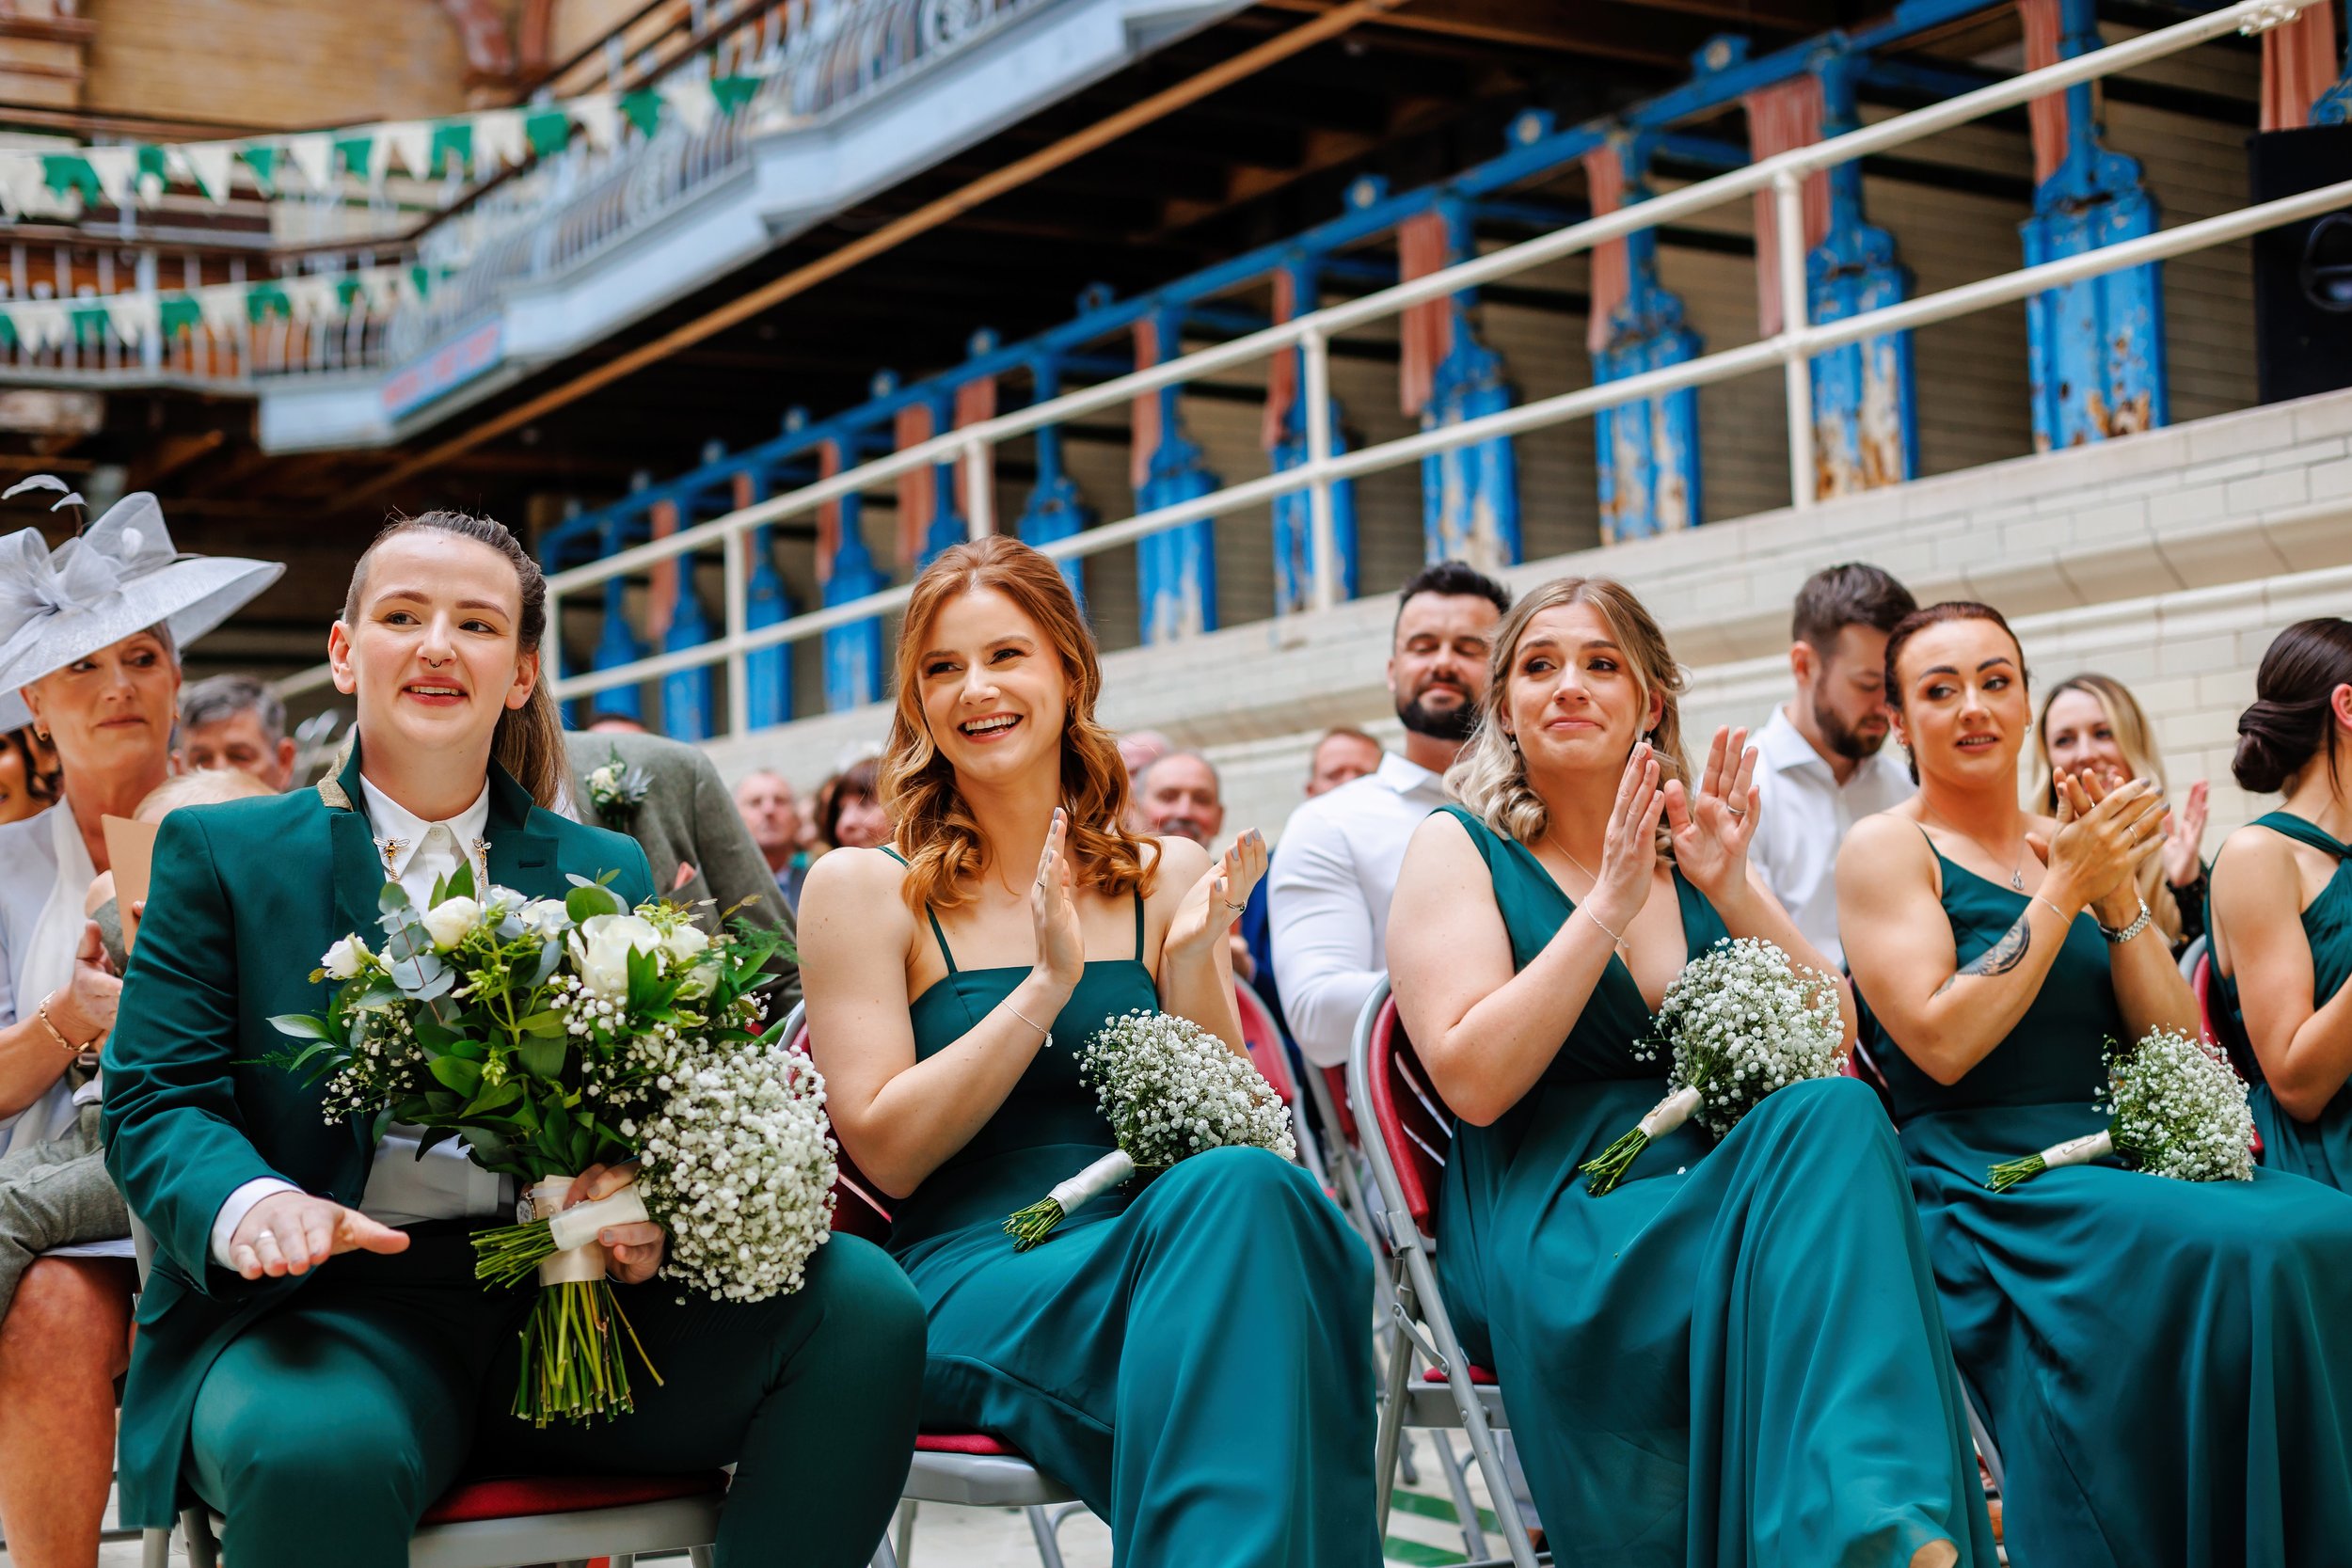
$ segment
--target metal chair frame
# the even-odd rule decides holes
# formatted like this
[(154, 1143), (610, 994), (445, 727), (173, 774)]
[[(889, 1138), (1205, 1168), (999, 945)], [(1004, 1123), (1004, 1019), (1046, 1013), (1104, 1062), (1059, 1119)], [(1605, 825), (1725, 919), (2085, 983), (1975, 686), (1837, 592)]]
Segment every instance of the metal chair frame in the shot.
[[(1375, 1093), (1375, 1067), (1384, 1072), (1395, 1050), (1410, 1052), (1384, 977), (1368, 998), (1355, 1028), (1348, 1066), (1349, 1098), (1370, 1125), (1359, 1146), (1381, 1196), (1380, 1223), (1400, 1342), (1385, 1371), (1375, 1454), (1380, 1526), (1384, 1535), (1389, 1510), (1388, 1493), (1405, 1427), (1462, 1428), (1486, 1484), (1513, 1568), (1535, 1568), (1540, 1560), (1517, 1503), (1495, 1433), (1509, 1427), (1500, 1385), (1472, 1383), (1470, 1358), (1456, 1336), (1434, 1275), (1435, 1239), (1407, 1204), (1391, 1139), (1411, 1136), (1379, 1109), (1386, 1101)], [(1456, 1500), (1472, 1558), (1486, 1555), (1476, 1513), (1466, 1495)], [(1411, 1376), (1416, 1356), (1425, 1357), (1442, 1383), (1417, 1382)], [(1433, 1091), (1416, 1090), (1433, 1114), (1443, 1115)], [(1441, 1150), (1424, 1150), (1442, 1162)]]

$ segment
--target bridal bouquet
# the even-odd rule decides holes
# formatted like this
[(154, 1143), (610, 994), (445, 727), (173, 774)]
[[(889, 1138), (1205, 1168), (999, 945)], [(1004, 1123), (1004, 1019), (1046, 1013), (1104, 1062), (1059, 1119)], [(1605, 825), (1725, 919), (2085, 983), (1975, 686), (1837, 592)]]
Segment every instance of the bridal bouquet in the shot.
[(1613, 1190), (1647, 1144), (1694, 1117), (1720, 1139), (1768, 1094), (1800, 1081), (1836, 1076), (1844, 1069), (1844, 1033), (1835, 981), (1820, 972), (1792, 965), (1786, 952), (1766, 940), (1725, 939), (1686, 966), (1667, 990), (1649, 1042), (1635, 1051), (1643, 1059), (1654, 1058), (1660, 1041), (1672, 1044), (1671, 1094), (1600, 1154), (1579, 1168), (1588, 1175), (1588, 1192), (1597, 1196)]
[(2005, 1191), (2052, 1169), (2115, 1155), (2145, 1173), (2188, 1181), (2250, 1180), (2254, 1128), (2248, 1103), (2248, 1086), (2222, 1054), (2182, 1032), (2157, 1027), (2128, 1051), (2107, 1051), (2109, 1126), (2104, 1130), (1990, 1168), (1986, 1185), (1994, 1192)]
[[(396, 883), (382, 890), (377, 947), (354, 932), (330, 946), (315, 977), (339, 982), (323, 1016), (287, 1015), (271, 1022), (304, 1044), (286, 1062), (322, 1081), (328, 1120), (358, 1115), (422, 1127), (425, 1147), (454, 1137), (483, 1168), (516, 1177), (528, 1189), (516, 1224), (476, 1236), (479, 1275), (511, 1285), (535, 1273), (540, 1287), (523, 1328), (524, 1365), (514, 1413), (540, 1423), (631, 1410), (623, 1339), (635, 1340), (608, 1283), (602, 1227), (653, 1218), (672, 1232), (665, 1275), (718, 1296), (747, 1300), (797, 1288), (805, 1260), (827, 1237), (834, 1158), (818, 1075), (781, 1050), (755, 993), (782, 936), (738, 925), (714, 940), (694, 925), (688, 908), (655, 899), (630, 910), (606, 886), (577, 878), (566, 898), (534, 900), (495, 885), (478, 897), (469, 869), (460, 868), (421, 911)], [(590, 1165), (640, 1161), (640, 1180), (597, 1201), (566, 1207), (574, 1178)]]
[(1255, 1147), (1295, 1159), (1296, 1151), (1286, 1110), (1270, 1085), (1251, 1063), (1214, 1034), (1184, 1018), (1136, 1009), (1106, 1024), (1078, 1053), (1082, 1078), (1097, 1086), (1099, 1105), (1111, 1124), (1120, 1146), (1004, 1222), (1019, 1251), (1034, 1247), (1079, 1206), (1141, 1173), (1156, 1173), (1193, 1154), (1222, 1147)]

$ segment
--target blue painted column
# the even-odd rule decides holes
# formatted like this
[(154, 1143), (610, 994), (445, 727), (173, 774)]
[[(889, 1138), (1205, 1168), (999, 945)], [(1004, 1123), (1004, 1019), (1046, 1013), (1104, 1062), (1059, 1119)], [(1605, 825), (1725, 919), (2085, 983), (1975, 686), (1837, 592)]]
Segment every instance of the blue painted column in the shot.
[[(1685, 389), (1605, 409), (1596, 420), (1600, 534), (1609, 543), (1695, 527), (1702, 518), (1696, 388)], [(1627, 293), (1606, 321), (1602, 346), (1593, 354), (1594, 381), (1603, 383), (1689, 360), (1702, 352), (1702, 339), (1685, 325), (1683, 303), (1658, 279), (1656, 230), (1646, 228), (1625, 238)], [(1652, 138), (1628, 134), (1614, 137), (1602, 156), (1614, 153), (1623, 181), (1622, 205), (1649, 198), (1645, 171)]]
[[(1137, 543), (1136, 552), (1144, 639), (1149, 643), (1168, 642), (1216, 628), (1217, 624), (1214, 519), (1203, 519), (1163, 531)], [(1137, 486), (1136, 507), (1139, 514), (1198, 499), (1222, 488), (1220, 481), (1206, 467), (1203, 451), (1185, 436), (1182, 423), (1180, 387), (1172, 384), (1152, 395), (1158, 402), (1158, 433), (1143, 483)], [(1154, 364), (1181, 354), (1181, 309), (1162, 309), (1150, 319)]]
[[(775, 564), (770, 529), (762, 525), (748, 531), (743, 543), (747, 560), (745, 629), (754, 630), (786, 621), (796, 610)], [(791, 644), (784, 644), (749, 653), (744, 659), (749, 723), (755, 729), (787, 721), (792, 716)], [(748, 469), (736, 474), (733, 483), (733, 503), (739, 511), (767, 499), (769, 488), (764, 472)]]
[[(1034, 435), (1036, 480), (1013, 531), (1024, 542), (1037, 547), (1076, 534), (1093, 523), (1093, 515), (1064, 467), (1061, 431), (1051, 425), (1040, 428)], [(1047, 403), (1060, 394), (1058, 360), (1053, 355), (1039, 355), (1029, 361), (1034, 402)], [(1081, 562), (1064, 560), (1058, 569), (1083, 610), (1086, 601)]]
[[(2163, 425), (2169, 421), (2160, 265), (2153, 262), (2045, 292), (2027, 300), (2033, 426), (2037, 450), (2073, 446)], [(2157, 227), (2158, 212), (2137, 160), (2105, 150), (2091, 87), (2087, 84), (2066, 89), (2067, 136), (2062, 163), (2036, 188), (2035, 215), (2021, 226), (2025, 262), (2030, 266), (2152, 233)], [(2072, 58), (2100, 46), (2095, 0), (2060, 0), (2059, 58)]]
[[(1911, 334), (1898, 331), (1840, 347), (1811, 360), (1820, 496), (1844, 495), (1910, 480), (1917, 468), (1917, 430)], [(1861, 163), (1851, 159), (1827, 170), (1829, 211), (1827, 236), (1806, 257), (1810, 319), (1817, 325), (1887, 307), (1907, 298), (1910, 280), (1889, 232), (1866, 222)], [(1814, 66), (1823, 95), (1822, 137), (1827, 140), (1860, 128), (1854, 87), (1867, 60), (1851, 52), (1828, 54)]]
[[(833, 712), (878, 702), (882, 689), (883, 651), (880, 618), (867, 618), (823, 633), (826, 705)], [(887, 581), (877, 566), (862, 534), (862, 497), (850, 492), (820, 511), (820, 540), (826, 531), (825, 516), (832, 517), (833, 549), (819, 561), (824, 604), (829, 607), (846, 604), (881, 591)], [(828, 477), (846, 467), (838, 441), (826, 441), (820, 448), (820, 474)]]
[[(1312, 608), (1314, 596), (1312, 492), (1301, 490), (1277, 497), (1272, 504), (1272, 519), (1277, 615)], [(1291, 350), (1293, 397), (1280, 418), (1279, 435), (1270, 451), (1271, 467), (1278, 472), (1298, 467), (1309, 459), (1307, 385), (1303, 351)], [(1332, 528), (1342, 595), (1352, 599), (1359, 593), (1357, 516), (1352, 481), (1331, 485)], [(1301, 254), (1283, 262), (1292, 314), (1312, 313), (1319, 304), (1319, 271), (1316, 258)], [(1339, 401), (1330, 398), (1331, 453), (1346, 451)]]
[[(603, 588), (603, 618), (598, 640), (592, 656), (591, 670), (603, 671), (629, 664), (644, 656), (644, 645), (634, 634), (625, 614), (627, 577), (618, 575), (606, 579)], [(584, 700), (588, 710), (621, 714), (643, 720), (642, 688), (634, 684), (602, 689)], [(617, 512), (609, 514), (598, 529), (600, 555), (608, 557), (619, 552), (627, 544), (624, 521)]]
[[(681, 555), (654, 570), (649, 594), (651, 620), (660, 626), (662, 651), (676, 652), (704, 645), (712, 640), (713, 629), (694, 585), (694, 563), (691, 555)], [(663, 731), (672, 738), (691, 742), (707, 738), (711, 733), (716, 672), (707, 667), (675, 672), (660, 678), (660, 713)], [(678, 502), (667, 499), (655, 503), (650, 514), (652, 538), (674, 536), (681, 523)]]
[[(1422, 459), (1424, 548), (1428, 561), (1461, 560), (1490, 572), (1521, 559), (1520, 514), (1513, 440), (1502, 436)], [(1505, 410), (1516, 401), (1501, 356), (1482, 342), (1475, 325), (1475, 291), (1462, 291), (1444, 302), (1451, 318), (1450, 347), (1434, 371), (1430, 398), (1421, 416), (1424, 431), (1458, 423)], [(1438, 198), (1435, 208), (1446, 225), (1446, 261), (1450, 265), (1476, 254), (1470, 201), (1449, 193)]]

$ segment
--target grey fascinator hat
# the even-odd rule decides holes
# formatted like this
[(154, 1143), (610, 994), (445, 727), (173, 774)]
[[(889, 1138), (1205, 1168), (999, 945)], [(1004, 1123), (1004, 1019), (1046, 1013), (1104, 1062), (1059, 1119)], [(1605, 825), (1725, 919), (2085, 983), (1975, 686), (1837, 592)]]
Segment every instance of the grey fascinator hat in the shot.
[(32, 716), (21, 694), (22, 688), (145, 628), (165, 625), (182, 648), (214, 628), (273, 583), (285, 571), (282, 562), (177, 553), (154, 497), (143, 492), (127, 495), (83, 532), (51, 551), (36, 527), (0, 536), (0, 732), (26, 725)]

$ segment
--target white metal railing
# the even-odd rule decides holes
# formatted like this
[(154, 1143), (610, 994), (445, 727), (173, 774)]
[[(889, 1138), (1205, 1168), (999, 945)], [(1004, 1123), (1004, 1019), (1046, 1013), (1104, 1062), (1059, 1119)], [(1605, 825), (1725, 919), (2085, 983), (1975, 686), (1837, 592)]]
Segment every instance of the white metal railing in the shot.
[[(2082, 279), (2211, 246), (2352, 203), (2352, 181), (2165, 230), (2132, 241), (1972, 282), (1831, 323), (1811, 324), (1804, 283), (1801, 185), (1808, 174), (1926, 137), (2049, 93), (2155, 60), (2233, 31), (2260, 32), (2323, 0), (2248, 0), (1831, 139), (1808, 145), (1448, 268), (911, 446), (834, 476), (550, 578), (550, 626), (560, 625), (560, 602), (611, 579), (693, 551), (723, 547), (725, 634), (705, 644), (555, 679), (556, 695), (568, 699), (723, 662), (727, 666), (728, 732), (749, 731), (745, 657), (898, 609), (909, 599), (909, 583), (750, 630), (743, 534), (928, 466), (965, 457), (965, 515), (975, 538), (993, 530), (986, 449), (1049, 425), (1125, 404), (1140, 394), (1295, 348), (1302, 354), (1309, 452), (1301, 465), (1051, 543), (1043, 553), (1068, 561), (1120, 547), (1165, 530), (1309, 490), (1314, 607), (1328, 608), (1340, 598), (1331, 485), (1485, 440), (1588, 417), (1604, 409), (1782, 366), (1786, 385), (1791, 504), (1802, 510), (1816, 504), (1810, 358), (1839, 346), (1968, 314)], [(1335, 455), (1327, 395), (1331, 337), (1402, 311), (1770, 188), (1775, 193), (1784, 330), (1770, 339)], [(325, 680), (323, 670), (292, 678), (285, 689), (298, 690)]]

